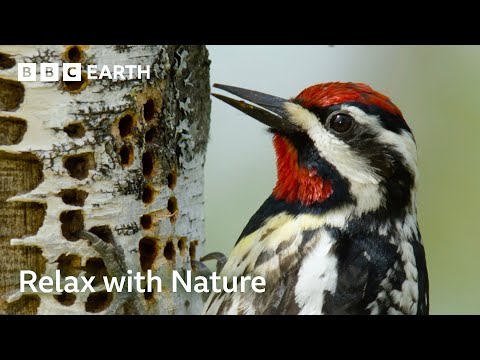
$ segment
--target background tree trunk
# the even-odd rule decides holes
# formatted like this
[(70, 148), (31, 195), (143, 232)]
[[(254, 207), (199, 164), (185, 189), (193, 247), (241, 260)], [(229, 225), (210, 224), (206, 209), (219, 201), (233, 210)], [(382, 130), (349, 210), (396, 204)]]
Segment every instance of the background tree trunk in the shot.
[[(105, 292), (101, 279), (107, 272), (104, 261), (89, 243), (75, 234), (80, 230), (88, 230), (107, 242), (115, 242), (123, 248), (127, 268), (135, 272), (145, 272), (149, 269), (162, 278), (162, 292), (136, 294), (145, 314), (199, 314), (203, 304), (198, 293), (172, 293), (170, 287), (172, 270), (187, 270), (191, 268), (190, 260), (200, 256), (204, 242), (203, 169), (209, 128), (210, 100), (208, 52), (204, 46), (0, 46), (0, 314), (71, 314), (106, 313), (115, 295)], [(53, 82), (17, 82), (17, 66), (18, 62), (78, 62), (99, 65), (151, 64), (151, 80), (114, 81), (110, 80), (84, 80), (73, 83)], [(53, 277), (58, 268), (63, 276), (95, 275), (98, 279), (95, 293), (61, 294), (19, 294), (19, 271), (29, 269)]]

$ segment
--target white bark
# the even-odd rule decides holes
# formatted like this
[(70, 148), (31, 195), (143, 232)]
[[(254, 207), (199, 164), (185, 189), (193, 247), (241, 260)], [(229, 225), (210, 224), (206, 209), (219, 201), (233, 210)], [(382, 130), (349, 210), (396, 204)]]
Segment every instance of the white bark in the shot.
[[(135, 80), (115, 82), (108, 80), (91, 80), (82, 91), (67, 91), (62, 83), (24, 82), (25, 92), (24, 101), (15, 112), (0, 111), (0, 117), (14, 116), (27, 121), (27, 129), (20, 143), (0, 146), (0, 152), (16, 154), (30, 153), (36, 155), (43, 165), (43, 181), (34, 190), (9, 198), (8, 202), (32, 202), (46, 204), (46, 212), (43, 224), (35, 235), (10, 240), (12, 246), (32, 246), (40, 248), (46, 261), (45, 274), (53, 277), (61, 259), (77, 255), (80, 263), (65, 265), (79, 277), (87, 272), (87, 260), (100, 257), (86, 240), (68, 240), (62, 230), (62, 214), (78, 209), (83, 217), (85, 231), (97, 227), (108, 227), (117, 243), (123, 248), (127, 268), (134, 272), (141, 271), (140, 251), (145, 251), (144, 258), (152, 258), (152, 270), (163, 279), (162, 292), (155, 293), (153, 299), (146, 300), (142, 293), (137, 296), (146, 313), (159, 314), (172, 314), (201, 313), (202, 302), (198, 294), (172, 293), (170, 287), (171, 270), (190, 270), (190, 254), (200, 255), (204, 245), (203, 180), (203, 168), (208, 129), (209, 104), (208, 93), (208, 66), (206, 51), (203, 47), (141, 46), (126, 47), (104, 46), (80, 46), (82, 64), (113, 65), (139, 64), (152, 66), (152, 80)], [(106, 313), (110, 300), (100, 299), (96, 305), (88, 293), (78, 293), (73, 304), (61, 304), (55, 294), (41, 294), (37, 314), (65, 314)], [(0, 53), (12, 55), (16, 62), (67, 62), (69, 46), (0, 46)], [(83, 206), (66, 204), (59, 194), (68, 189), (82, 190), (88, 194)], [(86, 130), (84, 136), (72, 137), (63, 129), (72, 123)], [(17, 80), (17, 66), (1, 71), (0, 78)], [(154, 109), (153, 119), (145, 120), (144, 105), (153, 99)], [(144, 192), (145, 186), (154, 191), (151, 203), (145, 203)], [(143, 215), (149, 215), (154, 222), (150, 229), (140, 221)], [(80, 155), (83, 165), (75, 161), (67, 163), (71, 155)], [(8, 302), (19, 300), (21, 293), (9, 294)], [(127, 115), (132, 117), (132, 126), (120, 120)], [(150, 130), (148, 137), (154, 132), (153, 141), (145, 141), (145, 134)], [(102, 266), (94, 266), (97, 275), (101, 276)], [(192, 56), (202, 59), (203, 65), (196, 64)], [(139, 245), (143, 238), (149, 238), (144, 247)], [(66, 216), (63, 221), (65, 227), (71, 219)], [(154, 164), (151, 173), (148, 169), (150, 161)], [(101, 281), (96, 290), (102, 291)], [(119, 129), (125, 124), (124, 133)]]

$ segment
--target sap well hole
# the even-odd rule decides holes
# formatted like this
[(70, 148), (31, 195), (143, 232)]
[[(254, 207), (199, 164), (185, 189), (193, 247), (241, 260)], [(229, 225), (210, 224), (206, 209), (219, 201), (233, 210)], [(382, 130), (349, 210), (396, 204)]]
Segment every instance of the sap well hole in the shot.
[(9, 55), (8, 55), (4, 53), (0, 53), (0, 70), (8, 69), (13, 67), (16, 63), (15, 59)]
[(155, 192), (153, 188), (149, 185), (146, 185), (143, 190), (142, 199), (142, 200), (145, 204), (149, 204), (153, 202), (155, 194)]
[(168, 174), (167, 179), (168, 187), (172, 190), (174, 190), (176, 186), (177, 182), (177, 175), (175, 170), (172, 171), (172, 172)]
[(77, 46), (73, 46), (69, 48), (67, 52), (67, 58), (70, 62), (75, 63), (79, 63), (82, 57), (82, 50)]
[(84, 218), (82, 212), (79, 210), (75, 210), (69, 211), (62, 212), (60, 216), (61, 226), (62, 233), (65, 238), (70, 241), (77, 241), (79, 238), (77, 234), (80, 231), (84, 229)]
[(145, 300), (149, 302), (153, 301), (154, 299), (154, 293), (153, 291), (149, 291), (145, 290), (144, 295)]
[(190, 242), (189, 251), (190, 258), (191, 260), (195, 260), (196, 258), (196, 248), (198, 244), (198, 240), (195, 240)]
[(143, 171), (144, 176), (148, 176), (146, 177), (152, 176), (154, 168), (154, 157), (152, 153), (150, 152), (145, 152), (142, 157), (142, 161)]
[(64, 84), (64, 89), (69, 92), (76, 93), (77, 93), (85, 89), (88, 81), (86, 73), (82, 73), (81, 76), (81, 80), (79, 81), (65, 81)]
[(79, 180), (82, 180), (88, 177), (89, 173), (89, 170), (94, 170), (95, 166), (94, 153), (85, 153), (81, 154), (68, 156), (64, 158), (64, 166), (67, 170), (70, 176)]
[(92, 284), (94, 285), (103, 284), (103, 278), (104, 276), (108, 276), (108, 273), (105, 265), (103, 260), (100, 258), (91, 258), (87, 260), (85, 268), (86, 274), (85, 276), (88, 278), (94, 275), (95, 279)]
[(118, 126), (121, 137), (125, 137), (131, 134), (132, 134), (134, 123), (132, 116), (127, 114), (120, 119)]
[(64, 131), (69, 137), (74, 138), (80, 138), (84, 137), (86, 132), (85, 128), (82, 124), (78, 123), (73, 123), (64, 127)]
[(77, 277), (80, 273), (81, 269), (81, 259), (79, 256), (70, 254), (71, 255), (61, 254), (56, 261), (57, 263), (57, 269), (59, 270), (62, 277), (71, 276)]
[(119, 153), (121, 160), (121, 165), (124, 166), (128, 166), (132, 164), (134, 156), (133, 153), (133, 149), (131, 145), (123, 145)]
[(108, 225), (104, 225), (102, 226), (98, 226), (92, 227), (89, 231), (96, 235), (105, 242), (112, 244), (114, 243), (114, 237), (112, 231)]
[(111, 302), (113, 297), (112, 294), (105, 291), (101, 291), (103, 292), (98, 292), (92, 293), (89, 295), (85, 304), (85, 308), (86, 312), (95, 313), (101, 312), (107, 308)]
[(157, 242), (154, 238), (145, 237), (140, 240), (139, 244), (140, 262), (142, 271), (145, 272), (149, 269), (151, 269), (155, 260), (155, 259), (158, 254), (158, 247)]
[(171, 240), (167, 242), (164, 249), (164, 257), (168, 260), (172, 261), (175, 260), (176, 256), (176, 251), (173, 243)]
[(171, 223), (174, 223), (176, 221), (178, 213), (178, 203), (176, 198), (174, 197), (170, 197), (168, 200), (167, 206), (167, 210), (169, 211), (171, 215), (170, 219)]
[(152, 217), (149, 215), (143, 215), (140, 220), (140, 221), (142, 228), (147, 230), (151, 228), (153, 224)]
[(181, 255), (183, 256), (185, 255), (186, 247), (186, 241), (187, 241), (185, 237), (180, 237), (182, 238), (179, 238), (177, 246), (179, 250)]
[(152, 99), (149, 99), (144, 105), (144, 119), (147, 121), (149, 121), (153, 119), (155, 111), (154, 102)]
[(60, 192), (59, 196), (61, 196), (63, 202), (68, 205), (77, 206), (83, 207), (85, 203), (86, 198), (88, 197), (88, 193), (86, 191), (75, 189), (65, 189)]
[(54, 298), (61, 304), (65, 306), (70, 306), (74, 304), (76, 299), (76, 298), (75, 294), (72, 293), (62, 292), (61, 295), (55, 295)]
[(152, 142), (155, 136), (155, 129), (153, 128), (149, 130), (145, 133), (145, 141), (148, 142)]

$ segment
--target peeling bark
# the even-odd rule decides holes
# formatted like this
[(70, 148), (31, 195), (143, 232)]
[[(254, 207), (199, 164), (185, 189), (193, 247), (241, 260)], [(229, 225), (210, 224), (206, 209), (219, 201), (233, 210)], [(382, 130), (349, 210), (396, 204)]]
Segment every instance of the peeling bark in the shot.
[[(146, 314), (199, 314), (203, 305), (199, 294), (182, 292), (172, 293), (170, 287), (172, 270), (191, 270), (191, 260), (198, 259), (204, 246), (203, 171), (209, 128), (210, 101), (208, 52), (204, 46), (0, 46), (0, 314), (105, 314), (119, 294), (107, 294), (101, 281), (95, 285), (96, 293), (60, 294), (19, 294), (19, 270), (34, 270), (39, 275), (54, 276), (57, 269), (65, 276), (95, 275), (100, 278), (108, 272), (102, 257), (88, 241), (77, 234), (85, 229), (109, 244), (116, 243), (123, 252), (126, 267), (134, 272), (151, 270), (163, 279), (162, 292), (136, 294), (136, 302)], [(110, 80), (83, 80), (77, 83), (17, 82), (17, 64), (24, 62), (78, 62), (99, 65), (151, 64), (152, 79), (114, 82)], [(130, 312), (127, 306), (121, 311)]]

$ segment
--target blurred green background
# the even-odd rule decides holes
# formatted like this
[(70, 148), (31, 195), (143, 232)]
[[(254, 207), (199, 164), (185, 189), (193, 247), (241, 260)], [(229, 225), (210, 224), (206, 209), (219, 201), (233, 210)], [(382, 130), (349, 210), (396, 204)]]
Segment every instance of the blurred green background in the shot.
[[(211, 64), (211, 81), (253, 89), (283, 97), (295, 97), (303, 88), (318, 83), (330, 81), (365, 82), (377, 90), (391, 97), (404, 114), (416, 137), (419, 155), (420, 187), (418, 200), (419, 222), (426, 249), (430, 280), (431, 314), (480, 314), (480, 263), (477, 259), (480, 248), (480, 137), (480, 46), (209, 46)], [(228, 255), (245, 224), (271, 192), (275, 183), (275, 160), (270, 136), (261, 124), (213, 98), (211, 125), (211, 135), (206, 162), (206, 219), (207, 251), (222, 251)]]

